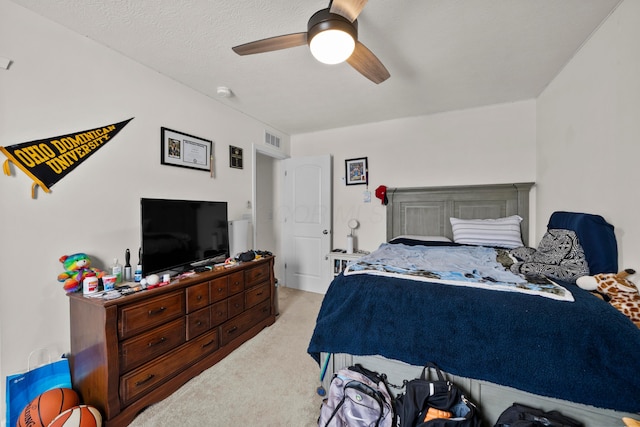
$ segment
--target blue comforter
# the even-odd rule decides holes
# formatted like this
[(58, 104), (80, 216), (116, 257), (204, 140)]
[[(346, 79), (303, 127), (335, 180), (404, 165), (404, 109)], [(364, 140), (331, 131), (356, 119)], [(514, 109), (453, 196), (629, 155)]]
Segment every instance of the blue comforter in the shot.
[(530, 295), (460, 287), (373, 275), (339, 276), (332, 283), (324, 299), (307, 352), (318, 362), (320, 352), (362, 355), (378, 355), (420, 366), (431, 360), (451, 374), (484, 380), (537, 394), (625, 412), (640, 412), (640, 329), (610, 305), (572, 284), (562, 283), (574, 296), (575, 302), (558, 301)]

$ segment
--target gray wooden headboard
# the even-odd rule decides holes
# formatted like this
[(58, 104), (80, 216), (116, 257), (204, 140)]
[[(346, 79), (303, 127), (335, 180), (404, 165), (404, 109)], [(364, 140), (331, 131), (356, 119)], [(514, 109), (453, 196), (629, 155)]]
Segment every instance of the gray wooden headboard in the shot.
[(445, 236), (453, 240), (450, 217), (466, 219), (481, 219), (498, 218), (513, 215), (522, 216), (521, 231), (524, 244), (528, 246), (529, 234), (529, 192), (534, 183), (523, 183), (483, 185), (433, 187), (405, 188), (387, 188), (388, 203), (386, 212), (387, 220), (387, 241), (400, 235)]

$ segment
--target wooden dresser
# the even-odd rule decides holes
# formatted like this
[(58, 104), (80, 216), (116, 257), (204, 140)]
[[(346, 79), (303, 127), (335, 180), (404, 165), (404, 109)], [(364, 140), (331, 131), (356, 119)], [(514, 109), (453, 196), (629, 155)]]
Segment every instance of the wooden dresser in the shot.
[(73, 387), (81, 396), (82, 402), (97, 407), (102, 413), (106, 427), (128, 425), (142, 409), (167, 397), (190, 379), (219, 361), (275, 321), (275, 282), (273, 270), (274, 257), (268, 257), (220, 270), (197, 274), (168, 285), (112, 300), (85, 297), (81, 294), (70, 294), (71, 352), (70, 360)]

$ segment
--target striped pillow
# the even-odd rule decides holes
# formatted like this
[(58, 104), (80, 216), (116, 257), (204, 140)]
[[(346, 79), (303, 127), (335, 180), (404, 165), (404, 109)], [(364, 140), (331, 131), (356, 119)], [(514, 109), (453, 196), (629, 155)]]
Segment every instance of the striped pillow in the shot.
[(522, 218), (516, 214), (512, 216), (495, 219), (473, 219), (467, 220), (456, 218), (450, 218), (453, 234), (454, 242), (464, 244), (510, 248), (514, 248), (524, 246), (521, 237), (520, 225)]

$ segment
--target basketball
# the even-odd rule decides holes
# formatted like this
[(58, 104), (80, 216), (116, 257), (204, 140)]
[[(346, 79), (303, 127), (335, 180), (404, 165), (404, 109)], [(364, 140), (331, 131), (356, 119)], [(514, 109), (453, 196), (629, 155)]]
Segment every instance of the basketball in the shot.
[(19, 417), (17, 423), (17, 427), (47, 427), (51, 421), (61, 413), (68, 409), (80, 404), (79, 395), (73, 390), (69, 388), (56, 388), (47, 391), (39, 395), (35, 398), (24, 408)]
[(99, 411), (95, 407), (87, 405), (79, 405), (65, 411), (57, 416), (47, 427), (102, 427), (102, 417)]

